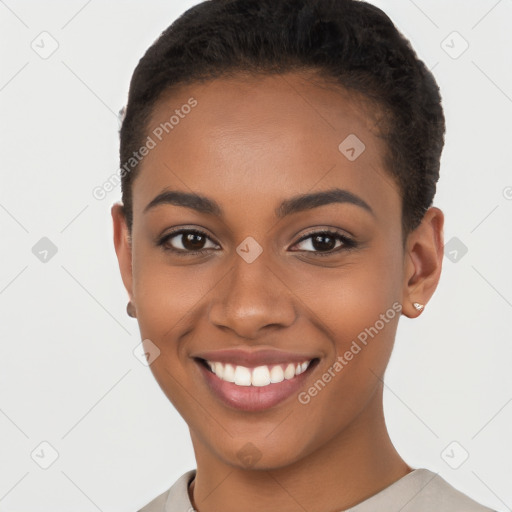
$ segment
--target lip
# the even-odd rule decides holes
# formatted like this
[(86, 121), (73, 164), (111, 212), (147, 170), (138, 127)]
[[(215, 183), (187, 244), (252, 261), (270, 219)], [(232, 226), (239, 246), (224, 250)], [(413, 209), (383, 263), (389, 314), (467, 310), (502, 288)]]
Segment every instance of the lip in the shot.
[[(278, 364), (282, 362), (297, 362), (313, 359), (307, 370), (291, 379), (261, 387), (251, 386), (239, 386), (233, 383), (224, 381), (215, 375), (198, 355), (194, 360), (207, 386), (212, 394), (225, 405), (238, 410), (250, 412), (264, 411), (276, 406), (292, 396), (296, 396), (318, 364), (320, 358), (299, 356), (293, 361), (287, 356), (287, 360), (282, 360), (282, 353), (276, 353), (271, 357), (277, 357), (270, 364)], [(232, 364), (233, 359), (219, 359), (220, 352), (208, 353), (209, 358), (215, 355), (213, 360)], [(240, 362), (240, 350), (235, 350), (236, 354), (229, 354), (227, 350), (223, 355), (227, 358), (237, 356), (236, 361)], [(247, 363), (255, 364), (254, 361), (263, 361), (263, 353), (256, 358), (256, 353), (245, 365), (249, 367)], [(268, 352), (264, 360), (268, 362), (261, 365), (269, 364)]]
[(251, 368), (264, 365), (271, 365), (291, 363), (300, 363), (314, 359), (319, 358), (319, 354), (302, 354), (282, 351), (275, 349), (261, 349), (249, 351), (240, 349), (223, 349), (221, 350), (209, 351), (192, 354), (192, 357), (213, 362), (220, 362), (226, 364), (239, 365)]

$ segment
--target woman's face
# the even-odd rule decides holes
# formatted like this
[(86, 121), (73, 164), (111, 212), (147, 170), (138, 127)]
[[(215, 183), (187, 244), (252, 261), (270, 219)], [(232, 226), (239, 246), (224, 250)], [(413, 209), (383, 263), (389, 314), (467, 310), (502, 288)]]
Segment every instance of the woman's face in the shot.
[[(126, 252), (123, 278), (136, 310), (141, 335), (154, 359), (150, 367), (159, 385), (189, 425), (197, 458), (213, 456), (231, 465), (259, 468), (281, 467), (302, 458), (352, 429), (363, 409), (379, 409), (376, 397), (392, 348), (408, 277), (401, 236), (401, 204), (398, 187), (384, 168), (385, 142), (378, 137), (373, 110), (351, 93), (317, 86), (303, 75), (291, 74), (249, 80), (232, 78), (187, 86), (157, 104), (147, 132), (152, 140), (133, 186), (133, 218), (132, 247), (118, 245), (119, 253)], [(204, 361), (211, 361), (216, 376)]]

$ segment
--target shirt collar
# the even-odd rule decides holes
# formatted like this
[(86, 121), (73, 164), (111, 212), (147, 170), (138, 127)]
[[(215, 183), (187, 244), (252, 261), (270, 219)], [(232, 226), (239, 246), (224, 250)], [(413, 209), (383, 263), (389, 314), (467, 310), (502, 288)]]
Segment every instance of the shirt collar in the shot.
[[(406, 511), (415, 510), (419, 501), (423, 501), (430, 496), (439, 500), (439, 494), (445, 494), (445, 498), (455, 499), (454, 504), (464, 504), (473, 510), (469, 505), (475, 503), (451, 487), (438, 474), (423, 468), (417, 468), (379, 492), (344, 512), (372, 512), (376, 510), (387, 510), (395, 508), (398, 504)], [(169, 490), (165, 504), (164, 512), (196, 512), (191, 503), (188, 492), (188, 487), (196, 474), (196, 470), (190, 470), (181, 476)], [(485, 511), (491, 510), (484, 507), (477, 509)]]

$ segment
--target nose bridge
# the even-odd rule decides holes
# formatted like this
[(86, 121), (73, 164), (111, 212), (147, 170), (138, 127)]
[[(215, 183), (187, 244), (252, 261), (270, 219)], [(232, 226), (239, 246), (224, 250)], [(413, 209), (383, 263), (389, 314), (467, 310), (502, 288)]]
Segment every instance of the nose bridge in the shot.
[(257, 337), (260, 330), (268, 325), (285, 327), (292, 324), (295, 319), (295, 310), (291, 294), (282, 279), (278, 277), (278, 271), (273, 269), (271, 262), (266, 254), (261, 253), (254, 259), (244, 257), (255, 249), (250, 247), (249, 240), (248, 253), (243, 253), (248, 248), (242, 242), (238, 249), (242, 255), (237, 252), (233, 260), (232, 267), (214, 298), (209, 311), (209, 321), (219, 327), (231, 328), (239, 337), (253, 338)]

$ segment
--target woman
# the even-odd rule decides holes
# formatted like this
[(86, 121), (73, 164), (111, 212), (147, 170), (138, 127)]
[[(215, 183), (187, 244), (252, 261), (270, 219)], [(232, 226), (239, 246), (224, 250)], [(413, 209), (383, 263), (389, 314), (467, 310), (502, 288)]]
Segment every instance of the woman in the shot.
[(128, 313), (137, 319), (150, 367), (161, 388), (189, 426), (198, 468), (186, 473), (167, 491), (153, 500), (142, 511), (296, 511), (489, 511), (430, 471), (409, 466), (394, 449), (383, 416), (383, 376), (391, 353), (400, 315), (418, 317), (434, 293), (442, 270), (444, 213), (433, 205), (445, 127), (439, 91), (432, 75), (382, 10), (364, 2), (352, 0), (210, 0), (193, 7), (172, 24), (147, 51), (134, 72), (120, 135), (123, 202), (112, 206), (115, 245), (123, 281), (129, 295)]

